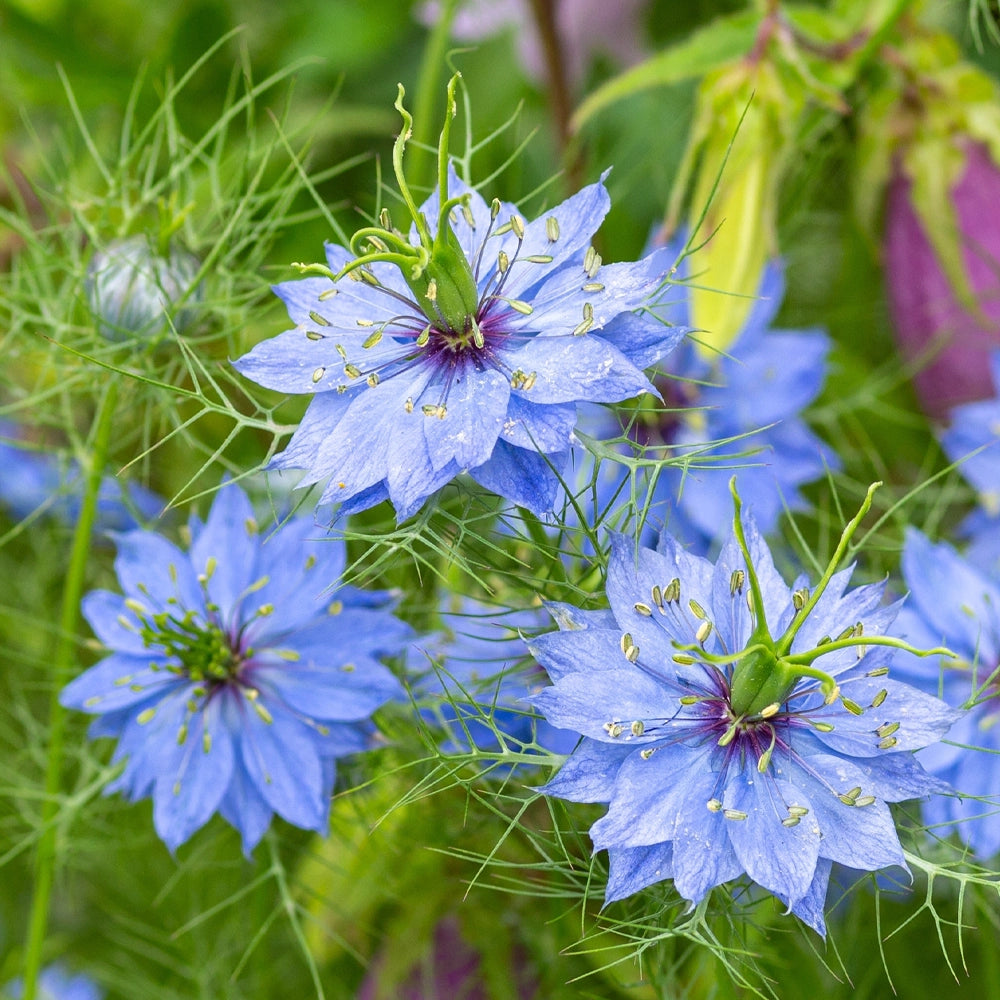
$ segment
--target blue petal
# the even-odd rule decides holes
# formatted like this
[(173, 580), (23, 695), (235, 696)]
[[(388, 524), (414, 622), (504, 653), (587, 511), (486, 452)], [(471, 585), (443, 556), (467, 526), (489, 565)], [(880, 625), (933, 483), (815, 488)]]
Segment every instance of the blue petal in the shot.
[(238, 731), (243, 766), (259, 792), (272, 809), (294, 825), (319, 832), (325, 832), (329, 803), (322, 797), (322, 775), (315, 741), (306, 726), (278, 704), (269, 700), (265, 706), (273, 721), (265, 721), (251, 705), (243, 703), (233, 706), (229, 724), (234, 731)]
[(553, 469), (560, 470), (568, 460), (568, 452), (545, 456), (529, 450), (513, 446), (499, 439), (489, 460), (477, 468), (470, 470), (471, 477), (484, 487), (537, 515), (551, 512), (559, 486), (559, 481)]
[[(84, 598), (81, 606), (82, 612), (97, 637), (105, 647), (119, 652), (143, 656), (148, 656), (150, 652), (138, 632), (138, 624), (135, 615), (125, 604), (125, 597), (108, 591), (99, 590), (88, 593)], [(121, 619), (132, 622), (133, 628), (124, 627)]]
[(616, 402), (655, 390), (644, 374), (616, 348), (598, 336), (589, 334), (582, 336), (552, 336), (536, 337), (515, 352), (505, 352), (504, 361), (513, 368), (520, 368), (526, 375), (535, 374), (535, 379), (530, 389), (522, 388), (513, 391), (534, 403), (564, 403), (588, 400), (595, 402)]
[(116, 536), (118, 552), (115, 564), (118, 579), (126, 595), (137, 599), (152, 612), (169, 611), (174, 614), (187, 610), (204, 611), (204, 596), (187, 555), (160, 535), (143, 531), (135, 531)]
[(662, 743), (657, 745), (651, 756), (645, 759), (636, 751), (622, 763), (615, 781), (614, 793), (606, 815), (594, 823), (589, 832), (596, 848), (646, 846), (670, 839), (680, 811), (693, 800), (700, 800), (703, 807), (712, 794), (703, 794), (710, 768), (709, 753), (702, 749), (692, 750), (681, 744), (673, 745)]
[[(662, 738), (670, 727), (675, 727), (674, 731), (682, 731), (685, 721), (681, 719), (676, 699), (671, 699), (661, 683), (625, 661), (619, 650), (618, 654), (624, 665), (620, 669), (596, 670), (563, 676), (558, 683), (544, 689), (531, 700), (554, 726), (564, 729), (571, 729), (602, 742), (623, 742), (644, 745)], [(651, 731), (637, 737), (630, 736), (629, 725), (633, 720), (668, 719), (657, 730), (657, 736)], [(604, 728), (607, 723), (623, 723), (625, 733), (613, 738)]]
[(434, 382), (419, 399), (436, 405), (443, 400), (447, 411), (445, 417), (419, 415), (434, 469), (439, 470), (452, 461), (463, 470), (480, 465), (487, 461), (501, 432), (510, 394), (510, 384), (506, 376), (496, 369), (488, 368), (478, 371), (470, 364), (462, 371), (457, 369), (444, 388)]
[(154, 791), (154, 824), (158, 834), (172, 852), (206, 822), (218, 807), (228, 787), (234, 764), (234, 752), (231, 738), (223, 722), (218, 698), (209, 698), (199, 712), (192, 717), (178, 766), (161, 772), (157, 778)]
[(543, 793), (576, 802), (609, 802), (614, 794), (614, 783), (623, 761), (634, 752), (634, 747), (627, 745), (615, 746), (584, 739), (551, 780), (538, 790)]
[[(822, 835), (820, 852), (825, 858), (858, 870), (871, 871), (895, 865), (906, 866), (892, 817), (886, 804), (879, 800), (864, 806), (848, 806), (837, 796), (855, 788), (861, 788), (858, 799), (872, 794), (866, 775), (850, 762), (837, 757), (818, 755), (809, 758), (809, 768), (798, 770), (794, 778), (795, 784), (803, 790), (809, 799)], [(810, 822), (810, 816), (801, 821)]]
[(106, 713), (162, 698), (170, 689), (182, 683), (175, 673), (166, 670), (161, 657), (158, 670), (150, 668), (158, 659), (145, 656), (114, 653), (93, 666), (69, 683), (60, 694), (60, 702), (63, 706), (93, 713)]
[(609, 851), (610, 871), (605, 897), (605, 904), (622, 899), (635, 893), (648, 886), (672, 877), (673, 871), (673, 848), (669, 842), (636, 848), (615, 848)]
[(826, 932), (824, 913), (824, 907), (827, 894), (832, 862), (824, 858), (820, 858), (817, 862), (816, 871), (812, 881), (806, 893), (791, 905), (790, 909), (798, 917), (821, 936), (825, 938)]
[(255, 667), (248, 675), (256, 686), (266, 687), (298, 713), (315, 720), (356, 721), (366, 718), (389, 700), (405, 696), (402, 687), (388, 668), (365, 655), (354, 655), (352, 668), (312, 666), (307, 658), (302, 663)]
[(190, 562), (195, 569), (207, 577), (207, 590), (210, 598), (220, 608), (220, 617), (227, 625), (238, 626), (239, 622), (234, 617), (237, 605), (249, 586), (258, 579), (256, 572), (257, 556), (260, 544), (252, 508), (247, 497), (239, 487), (230, 483), (223, 486), (216, 495), (204, 527), (193, 540), (190, 551)]
[(700, 775), (700, 783), (692, 783), (690, 796), (678, 812), (670, 833), (674, 847), (674, 884), (678, 892), (693, 903), (697, 903), (714, 887), (743, 875), (744, 868), (733, 849), (727, 830), (730, 821), (723, 817), (722, 813), (710, 811), (706, 803), (715, 796), (717, 776), (706, 771)]
[(238, 761), (232, 773), (229, 785), (219, 807), (220, 814), (241, 834), (244, 854), (248, 857), (262, 837), (271, 823), (273, 812)]
[(784, 826), (782, 821), (789, 817), (788, 806), (797, 806), (811, 810), (811, 803), (803, 791), (786, 781), (776, 780), (770, 774), (760, 775), (752, 765), (749, 772), (732, 775), (722, 798), (724, 808), (746, 814), (746, 819), (728, 819), (728, 833), (737, 857), (749, 876), (757, 883), (793, 905), (807, 894), (815, 874), (820, 849), (821, 829), (809, 814), (795, 826)]
[(536, 405), (529, 399), (513, 393), (509, 399), (506, 416), (501, 431), (502, 438), (510, 444), (521, 448), (545, 453), (564, 452), (573, 442), (573, 431), (576, 424), (577, 412), (575, 404), (554, 404)]
[[(536, 637), (528, 643), (528, 648), (546, 670), (551, 680), (555, 682), (571, 674), (601, 670), (618, 670), (622, 668), (622, 655), (620, 646), (621, 634), (619, 630), (592, 627), (585, 630), (547, 633)], [(585, 631), (587, 635), (581, 635), (579, 631)]]

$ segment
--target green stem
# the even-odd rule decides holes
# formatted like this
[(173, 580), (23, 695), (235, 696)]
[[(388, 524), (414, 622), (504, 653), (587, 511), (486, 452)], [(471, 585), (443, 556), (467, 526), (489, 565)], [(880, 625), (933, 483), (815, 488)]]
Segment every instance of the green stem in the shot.
[(855, 516), (844, 529), (835, 551), (819, 582), (812, 592), (809, 598), (793, 619), (785, 633), (777, 640), (775, 648), (777, 655), (782, 658), (787, 657), (795, 637), (822, 596), (844, 556), (853, 536), (871, 507), (875, 491), (881, 486), (882, 482), (875, 482), (869, 486), (864, 500)]
[(421, 63), (414, 104), (414, 128), (415, 156), (411, 153), (410, 167), (415, 186), (419, 189), (430, 184), (430, 175), (427, 148), (432, 142), (434, 116), (433, 107), (439, 88), (453, 21), (458, 5), (458, 0), (443, 0), (438, 18), (431, 32)]
[(44, 789), (40, 834), (35, 861), (34, 888), (25, 949), (24, 1000), (35, 1000), (47, 929), (49, 907), (55, 871), (59, 805), (66, 713), (59, 701), (59, 696), (68, 679), (74, 662), (81, 597), (87, 571), (100, 486), (108, 454), (118, 393), (118, 381), (112, 379), (98, 408), (90, 458), (79, 515), (74, 532), (69, 564), (65, 579), (57, 643), (53, 654), (49, 722), (49, 747)]

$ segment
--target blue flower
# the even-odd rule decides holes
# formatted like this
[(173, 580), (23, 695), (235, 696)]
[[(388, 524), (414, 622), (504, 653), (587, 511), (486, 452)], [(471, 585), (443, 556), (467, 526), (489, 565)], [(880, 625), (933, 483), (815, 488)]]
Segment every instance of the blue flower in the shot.
[(401, 172), (402, 147), (410, 120), (398, 100), (405, 126), (396, 148), (396, 174), (412, 223), (408, 236), (393, 227), (386, 211), (381, 226), (360, 230), (347, 248), (327, 244), (327, 264), (304, 268), (324, 275), (276, 285), (295, 327), (259, 345), (234, 364), (245, 376), (273, 390), (315, 396), (288, 446), (272, 467), (306, 469), (302, 484), (329, 480), (320, 500), (350, 514), (391, 498), (400, 522), (415, 512), (429, 496), (464, 471), (486, 488), (537, 513), (551, 511), (571, 444), (579, 401), (615, 402), (654, 390), (642, 371), (673, 349), (683, 332), (636, 313), (660, 279), (648, 261), (603, 265), (590, 240), (610, 207), (604, 183), (593, 184), (531, 223), (512, 204), (485, 201), (446, 165), (447, 127), (443, 136), (438, 190), (418, 209)]
[[(74, 463), (61, 463), (55, 455), (30, 449), (27, 445), (6, 443), (0, 439), (0, 502), (18, 522), (43, 512), (69, 524), (76, 522), (80, 508), (80, 494), (83, 488), (79, 467)], [(166, 502), (156, 494), (138, 484), (123, 482), (110, 475), (102, 479), (98, 492), (97, 527), (101, 532), (126, 530), (137, 526), (136, 515), (147, 521), (156, 518), (166, 507)], [(0, 420), (0, 438), (22, 443), (24, 436), (19, 426)]]
[[(450, 750), (464, 751), (471, 741), (482, 750), (495, 750), (499, 745), (494, 727), (505, 737), (511, 737), (510, 747), (515, 753), (534, 742), (553, 753), (568, 754), (578, 740), (577, 734), (556, 729), (534, 714), (529, 698), (548, 682), (543, 673), (530, 662), (530, 653), (521, 632), (539, 632), (545, 625), (542, 609), (513, 612), (463, 597), (455, 603), (450, 597), (440, 615), (442, 629), (427, 641), (410, 646), (407, 657), (408, 673), (415, 678), (413, 691), (421, 701), (447, 696), (438, 709), (449, 724)], [(425, 708), (423, 715), (428, 722), (436, 720), (434, 711)]]
[[(924, 805), (924, 819), (931, 826), (953, 827), (965, 843), (984, 861), (1000, 853), (1000, 772), (995, 761), (1000, 750), (1000, 706), (997, 671), (1000, 664), (1000, 576), (983, 572), (945, 543), (934, 544), (915, 528), (907, 531), (901, 567), (910, 595), (896, 624), (911, 643), (945, 644), (958, 658), (932, 663), (901, 654), (896, 663), (907, 681), (941, 697), (951, 705), (970, 708), (951, 729), (948, 742), (923, 750), (919, 757), (927, 770), (947, 781), (960, 794), (976, 798), (936, 797)], [(946, 835), (948, 829), (936, 829), (937, 835)]]
[[(38, 989), (36, 995), (39, 1000), (102, 1000), (105, 992), (83, 974), (72, 975), (61, 964), (54, 964), (43, 969), (38, 978)], [(24, 985), (22, 979), (16, 979), (4, 987), (4, 995), (13, 1000), (20, 1000), (24, 993)]]
[(746, 874), (822, 935), (825, 931), (823, 908), (832, 863), (867, 871), (906, 864), (887, 803), (922, 796), (945, 787), (923, 771), (911, 752), (941, 738), (955, 715), (942, 702), (889, 677), (890, 646), (904, 645), (885, 634), (897, 609), (880, 607), (884, 583), (847, 590), (851, 570), (833, 572), (870, 501), (849, 527), (819, 585), (811, 591), (802, 577), (790, 588), (777, 573), (753, 519), (739, 516), (715, 563), (692, 555), (665, 533), (658, 550), (639, 548), (625, 536), (613, 536), (607, 582), (608, 612), (576, 612), (559, 631), (538, 637), (530, 646), (554, 683), (534, 699), (552, 725), (580, 732), (584, 741), (543, 791), (572, 801), (608, 803), (608, 812), (590, 828), (595, 848), (609, 850), (610, 874), (606, 895), (609, 903), (669, 877), (681, 896), (696, 904), (713, 887)]
[[(1000, 395), (993, 398), (964, 404), (951, 411), (949, 428), (941, 436), (942, 447), (952, 461), (961, 462), (960, 471), (979, 493), (980, 505), (961, 525), (960, 533), (969, 540), (967, 555), (970, 560), (989, 571), (1000, 571), (1000, 447)], [(990, 357), (993, 382), (998, 394), (1000, 390), (1000, 351), (994, 351)]]
[(387, 610), (388, 596), (344, 587), (330, 592), (344, 565), (343, 545), (318, 537), (312, 520), (291, 520), (265, 538), (260, 535), (245, 493), (230, 484), (218, 493), (206, 522), (191, 519), (191, 546), (186, 553), (158, 534), (138, 530), (118, 536), (117, 574), (124, 595), (95, 590), (84, 598), (83, 613), (110, 654), (67, 686), (60, 699), (64, 705), (98, 715), (90, 734), (118, 739), (114, 760), (125, 762), (124, 770), (105, 791), (121, 791), (132, 801), (152, 796), (155, 830), (172, 851), (218, 812), (240, 831), (247, 854), (262, 837), (274, 813), (303, 828), (325, 832), (337, 758), (369, 747), (373, 732), (370, 715), (386, 701), (403, 695), (397, 679), (377, 658), (402, 651), (411, 631)]
[[(691, 456), (690, 468), (658, 467), (647, 522), (667, 525), (672, 533), (704, 553), (730, 512), (729, 478), (734, 464), (740, 464), (740, 489), (765, 535), (773, 529), (786, 506), (796, 510), (805, 505), (798, 488), (840, 464), (835, 454), (810, 430), (800, 413), (818, 397), (823, 385), (830, 342), (823, 330), (775, 330), (770, 327), (785, 295), (782, 263), (773, 261), (762, 274), (757, 297), (743, 327), (725, 354), (709, 353), (697, 344), (697, 333), (670, 357), (667, 376), (657, 378), (654, 383), (666, 404), (666, 411), (641, 410), (613, 427), (606, 415), (587, 421), (582, 429), (602, 439), (626, 434), (653, 457), (668, 447), (671, 455)], [(660, 317), (684, 329), (689, 326), (689, 289), (682, 284), (667, 286), (651, 306)], [(611, 499), (620, 488), (625, 470), (605, 461), (598, 487), (600, 497)], [(681, 251), (684, 242), (676, 240), (653, 254), (653, 270), (667, 269)], [(593, 461), (581, 463), (583, 481), (593, 474)], [(686, 277), (686, 258), (677, 275)]]

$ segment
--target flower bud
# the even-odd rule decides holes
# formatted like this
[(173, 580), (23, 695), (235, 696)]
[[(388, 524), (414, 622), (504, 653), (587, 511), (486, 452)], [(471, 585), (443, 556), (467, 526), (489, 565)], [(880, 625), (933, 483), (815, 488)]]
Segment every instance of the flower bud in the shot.
[(990, 352), (1000, 346), (1000, 169), (983, 143), (959, 142), (964, 167), (949, 191), (948, 205), (954, 220), (948, 251), (962, 274), (954, 281), (922, 222), (915, 184), (900, 165), (894, 171), (887, 196), (883, 247), (889, 307), (897, 340), (904, 357), (920, 366), (913, 379), (923, 409), (931, 416), (942, 419), (952, 407), (965, 402), (990, 397), (993, 392), (989, 360)]
[(863, 226), (877, 232), (880, 209), (884, 208), (881, 238), (889, 307), (897, 342), (904, 358), (916, 368), (914, 383), (923, 409), (930, 417), (943, 418), (953, 406), (992, 395), (988, 352), (1000, 344), (1000, 91), (990, 76), (960, 59), (956, 44), (945, 35), (919, 32), (895, 49), (882, 88), (873, 93), (860, 126), (857, 206)]
[(172, 248), (166, 257), (158, 255), (143, 235), (113, 241), (105, 250), (96, 252), (88, 266), (85, 287), (87, 301), (102, 336), (115, 342), (137, 338), (152, 340), (164, 335), (170, 327), (168, 314), (175, 330), (181, 332), (193, 322), (196, 312), (191, 306), (203, 298), (203, 286), (191, 287), (200, 267), (198, 259), (188, 252)]
[(698, 332), (695, 344), (704, 356), (715, 357), (732, 343), (747, 321), (764, 267), (777, 251), (775, 231), (778, 187), (786, 145), (787, 126), (796, 113), (784, 93), (774, 67), (766, 62), (745, 60), (706, 76), (700, 87), (693, 132), (671, 200), (666, 228), (673, 232), (679, 221), (679, 203), (696, 160), (698, 165), (690, 196), (690, 229), (695, 233), (697, 281), (690, 290), (691, 324)]

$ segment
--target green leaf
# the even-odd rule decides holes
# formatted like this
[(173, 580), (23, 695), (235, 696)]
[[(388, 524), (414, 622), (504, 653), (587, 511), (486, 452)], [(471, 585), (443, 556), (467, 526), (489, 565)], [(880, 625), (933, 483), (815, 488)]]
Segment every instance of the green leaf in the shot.
[(578, 108), (571, 122), (572, 130), (577, 131), (597, 112), (624, 98), (654, 87), (667, 85), (702, 75), (746, 54), (752, 48), (760, 21), (760, 14), (754, 11), (748, 11), (726, 18), (721, 18), (692, 34), (688, 39), (617, 76), (592, 93)]

